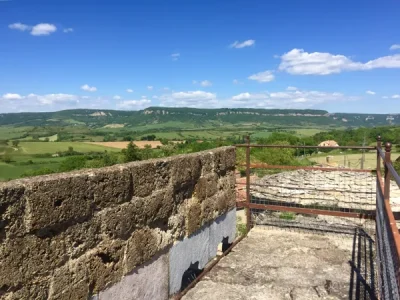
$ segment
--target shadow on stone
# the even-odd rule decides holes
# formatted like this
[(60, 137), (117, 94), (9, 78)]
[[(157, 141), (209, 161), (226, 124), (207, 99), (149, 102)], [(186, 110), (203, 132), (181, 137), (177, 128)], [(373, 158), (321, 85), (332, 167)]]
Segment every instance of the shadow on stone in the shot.
[(191, 264), (189, 268), (186, 270), (182, 276), (181, 291), (185, 290), (198, 276), (202, 273), (203, 269), (199, 269), (199, 261), (198, 261), (193, 264)]

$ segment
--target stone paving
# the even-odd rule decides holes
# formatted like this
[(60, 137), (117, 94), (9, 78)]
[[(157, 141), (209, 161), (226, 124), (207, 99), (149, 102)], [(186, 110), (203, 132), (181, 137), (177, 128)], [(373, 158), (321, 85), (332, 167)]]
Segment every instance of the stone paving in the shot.
[(374, 263), (372, 241), (364, 234), (343, 235), (331, 234), (317, 234), (279, 229), (264, 228), (260, 226), (252, 229), (248, 236), (243, 240), (206, 275), (198, 284), (185, 295), (183, 299), (190, 300), (207, 300), (272, 299), (276, 300), (329, 299), (349, 299), (351, 294), (356, 299), (371, 299), (368, 290), (374, 288)]

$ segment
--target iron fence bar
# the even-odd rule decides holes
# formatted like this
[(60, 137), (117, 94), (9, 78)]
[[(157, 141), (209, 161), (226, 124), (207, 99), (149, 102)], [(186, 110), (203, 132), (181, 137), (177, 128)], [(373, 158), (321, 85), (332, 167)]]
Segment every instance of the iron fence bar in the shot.
[(237, 205), (239, 207), (243, 207), (253, 209), (271, 210), (278, 211), (282, 211), (298, 213), (303, 214), (320, 215), (324, 215), (342, 217), (346, 217), (362, 219), (370, 219), (375, 220), (375, 213), (361, 213), (345, 212), (328, 210), (316, 209), (302, 208), (290, 206), (273, 205), (265, 204), (258, 204), (252, 203), (248, 204), (243, 202), (238, 202)]
[[(269, 169), (278, 169), (299, 170), (308, 170), (319, 171), (317, 170), (324, 171), (344, 171), (349, 172), (347, 171), (356, 172), (369, 173), (373, 171), (373, 170), (354, 169), (340, 168), (333, 168), (319, 167), (301, 166), (297, 166), (277, 165), (270, 165), (263, 163), (259, 163), (255, 164), (251, 164), (248, 166), (252, 169), (258, 168)], [(247, 167), (247, 164), (240, 164), (237, 166)]]
[(391, 164), (391, 143), (388, 143), (388, 141), (385, 145), (385, 164), (384, 162), (385, 170), (385, 174), (384, 178), (385, 182), (384, 187), (384, 199), (385, 201), (389, 201), (390, 197), (390, 175), (391, 175), (388, 169), (388, 165)]
[[(250, 205), (251, 200), (250, 187), (250, 136), (246, 136), (247, 147), (246, 150), (246, 203)], [(247, 232), (249, 232), (251, 228), (251, 213), (250, 208), (246, 208), (246, 226)]]
[[(251, 149), (252, 148), (288, 148), (309, 149), (335, 149), (364, 150), (374, 150), (377, 148), (374, 146), (312, 146), (292, 145), (272, 145), (254, 144), (250, 144)], [(247, 147), (250, 145), (248, 144), (237, 144), (234, 146), (239, 147)]]
[(398, 173), (397, 175), (396, 169), (395, 171), (394, 167), (392, 163), (389, 163), (387, 166), (389, 172), (400, 189), (400, 177)]

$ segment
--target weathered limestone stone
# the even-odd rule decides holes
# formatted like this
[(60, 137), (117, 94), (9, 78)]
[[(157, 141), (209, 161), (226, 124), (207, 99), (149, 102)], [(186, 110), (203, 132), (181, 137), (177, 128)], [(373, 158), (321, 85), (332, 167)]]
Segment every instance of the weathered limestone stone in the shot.
[(49, 227), (60, 229), (60, 227), (85, 219), (92, 215), (94, 205), (93, 200), (93, 191), (90, 187), (87, 173), (84, 172), (80, 173), (69, 173), (50, 176), (40, 177), (30, 180), (26, 180), (26, 185), (25, 196), (26, 200), (25, 219), (26, 226), (28, 231), (33, 231), (42, 229)]
[(25, 205), (24, 192), (24, 187), (20, 185), (0, 184), (0, 241), (7, 236), (9, 238), (17, 236), (22, 236), (25, 231), (25, 226), (23, 218), (24, 214)]
[(186, 219), (186, 230), (187, 236), (189, 236), (195, 232), (201, 227), (202, 223), (201, 204), (194, 199), (192, 199), (191, 203), (188, 204)]
[(64, 264), (68, 259), (68, 255), (65, 250), (64, 243), (53, 243), (50, 238), (41, 239), (33, 235), (29, 235), (22, 238), (18, 238), (8, 239), (0, 245), (0, 287), (4, 285), (11, 287), (15, 287), (23, 284), (37, 277), (46, 276), (50, 274), (52, 270)]
[[(149, 294), (145, 291), (151, 284), (146, 281), (151, 272), (147, 271), (140, 275), (142, 270), (151, 270), (149, 263), (156, 255), (166, 253), (175, 242), (189, 236), (196, 236), (202, 228), (209, 234), (212, 222), (235, 205), (234, 182), (232, 178), (235, 152), (233, 146), (219, 149), (161, 159), (131, 163), (109, 167), (23, 179), (0, 184), (0, 299), (88, 299), (95, 295), (107, 295), (106, 290), (113, 294), (125, 291), (121, 296), (131, 293), (139, 296), (148, 295), (149, 299), (157, 299), (156, 295), (166, 295), (167, 281), (159, 285), (160, 289)], [(121, 281), (121, 289), (109, 288)], [(222, 237), (213, 233), (218, 240)], [(225, 151), (229, 157), (224, 157)], [(121, 279), (126, 275), (126, 281)], [(208, 249), (206, 243), (203, 248)]]
[(127, 243), (126, 248), (124, 274), (131, 272), (134, 268), (142, 264), (147, 261), (157, 253), (162, 250), (169, 245), (172, 241), (172, 237), (168, 234), (158, 229), (142, 228), (134, 231)]
[(167, 186), (169, 182), (170, 178), (170, 161), (154, 160), (149, 160), (149, 161), (129, 163), (127, 166), (130, 170), (132, 174), (133, 186), (133, 196), (141, 197), (145, 197), (150, 195), (154, 190), (161, 189)]
[(44, 277), (46, 278), (41, 278), (38, 280), (29, 285), (25, 285), (20, 288), (20, 289), (6, 293), (6, 294), (2, 295), (0, 289), (0, 298), (6, 300), (18, 300), (22, 299), (37, 300), (47, 299), (48, 295), (49, 281), (48, 277)]
[(223, 147), (225, 148), (220, 148), (214, 152), (215, 171), (221, 176), (224, 176), (228, 170), (229, 171), (234, 170), (236, 161), (236, 155), (235, 148), (233, 147)]
[(131, 172), (125, 165), (118, 165), (110, 167), (94, 170), (90, 177), (89, 177), (94, 195), (94, 201), (97, 209), (101, 209), (107, 207), (130, 201), (133, 194), (133, 185)]
[(91, 250), (76, 260), (72, 261), (55, 271), (52, 280), (50, 290), (50, 295), (49, 299), (87, 299), (90, 294), (94, 294), (99, 291), (105, 289), (107, 286), (117, 282), (122, 278), (123, 270), (124, 242), (117, 240), (104, 242), (97, 248)]
[(172, 165), (171, 176), (172, 182), (176, 191), (180, 187), (185, 186), (189, 183), (195, 184), (196, 181), (200, 178), (201, 174), (201, 161), (199, 156), (193, 155), (187, 155), (183, 156), (179, 156), (180, 159), (173, 160)]
[(210, 173), (212, 174), (208, 174), (203, 177), (199, 178), (199, 179), (195, 187), (195, 197), (201, 201), (202, 201), (208, 197), (212, 196), (217, 192), (218, 188), (218, 177), (216, 173)]

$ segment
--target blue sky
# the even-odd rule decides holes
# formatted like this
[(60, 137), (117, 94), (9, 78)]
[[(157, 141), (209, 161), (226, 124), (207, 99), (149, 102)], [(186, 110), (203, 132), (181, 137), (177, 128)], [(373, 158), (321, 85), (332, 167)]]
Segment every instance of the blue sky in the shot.
[(288, 108), (309, 108), (324, 109), (333, 112), (400, 113), (400, 2), (391, 0), (346, 0), (324, 1), (273, 0), (269, 1), (235, 0), (173, 0), (111, 1), (97, 0), (62, 1), (38, 0), (0, 0), (0, 112), (45, 111), (74, 108), (99, 108), (136, 110), (151, 106), (227, 107)]

